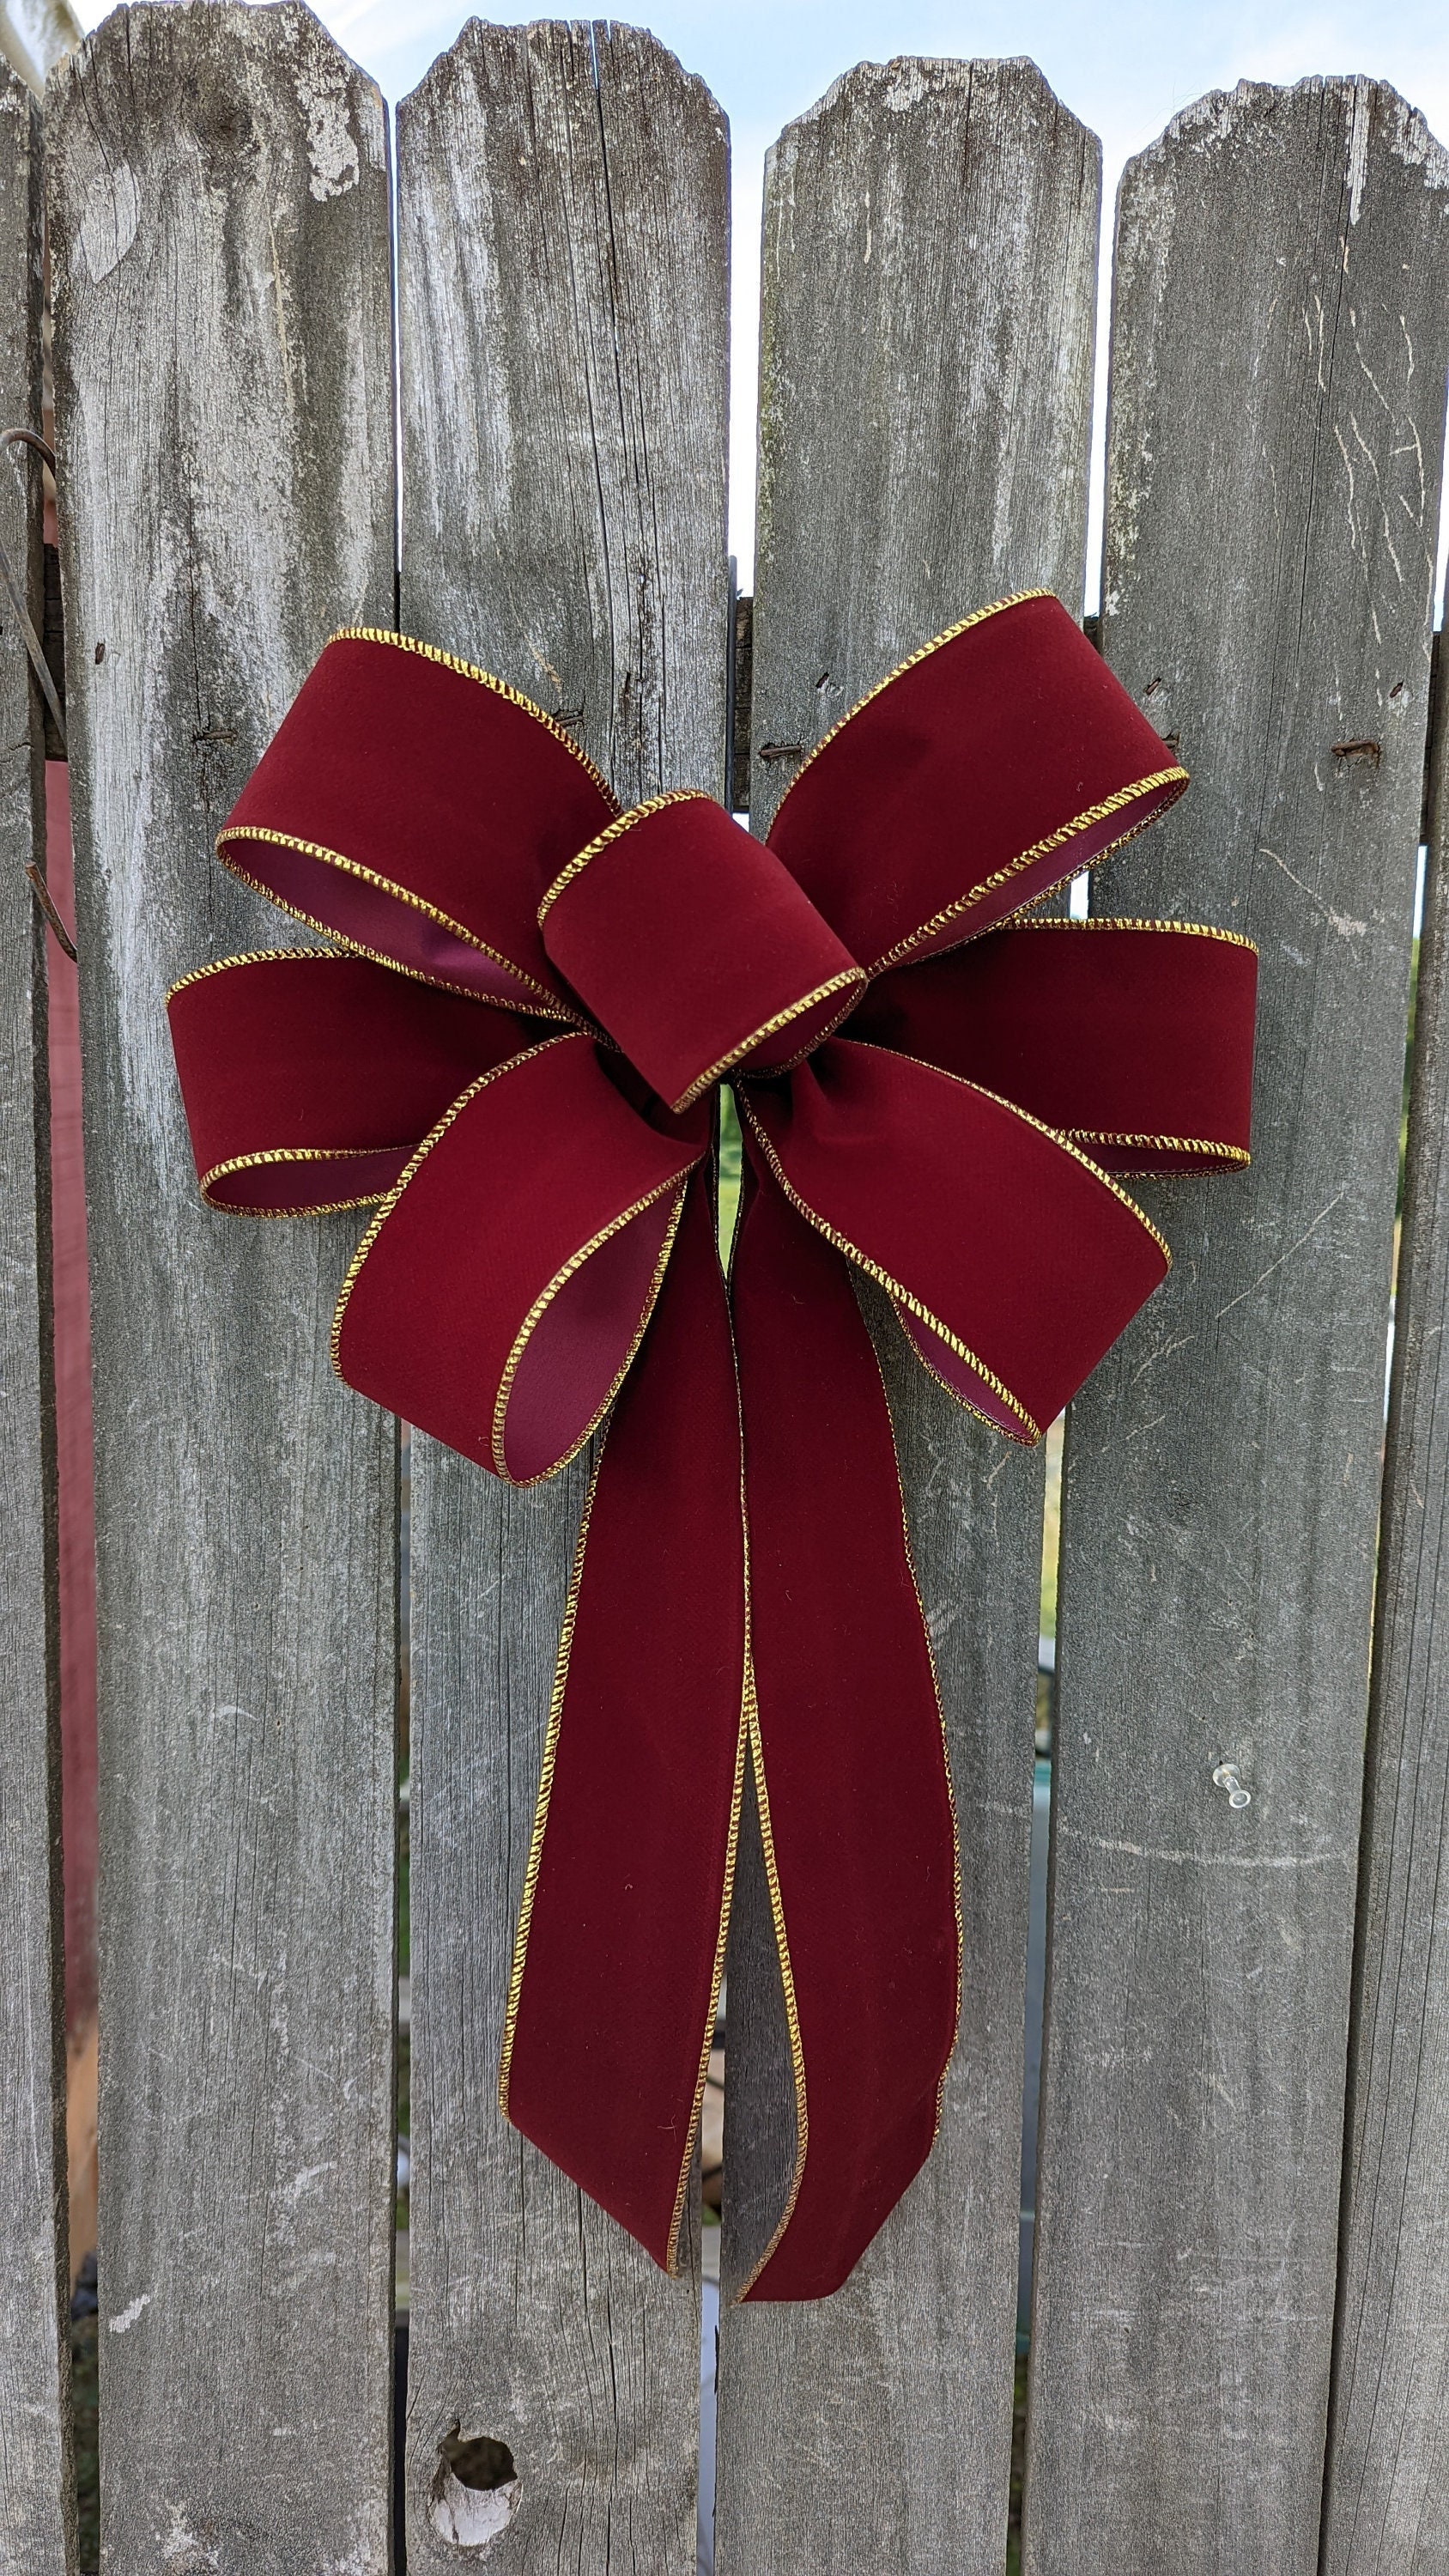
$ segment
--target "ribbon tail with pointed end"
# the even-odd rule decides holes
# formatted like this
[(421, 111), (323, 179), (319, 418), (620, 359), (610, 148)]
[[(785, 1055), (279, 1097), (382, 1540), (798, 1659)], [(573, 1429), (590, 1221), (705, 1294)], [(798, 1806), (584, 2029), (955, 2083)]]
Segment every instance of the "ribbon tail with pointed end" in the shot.
[(746, 1748), (746, 1595), (738, 1398), (729, 1323), (707, 1184), (692, 1182), (670, 1267), (644, 1346), (615, 1409), (589, 1495), (562, 1636), (514, 1959), (500, 2078), (504, 2114), (670, 2270), (675, 2266), (721, 1977)]
[(955, 1821), (934, 1667), (913, 1571), (891, 1425), (877, 1362), (841, 1257), (793, 1212), (758, 1155), (731, 1272), (745, 1432), (754, 1699), (750, 1749), (796, 2093), (796, 2159), (786, 2198), (760, 2246), (726, 2245), (727, 2265), (750, 2300), (821, 2298), (841, 2285), (930, 2152), (957, 2021), (961, 1946)]

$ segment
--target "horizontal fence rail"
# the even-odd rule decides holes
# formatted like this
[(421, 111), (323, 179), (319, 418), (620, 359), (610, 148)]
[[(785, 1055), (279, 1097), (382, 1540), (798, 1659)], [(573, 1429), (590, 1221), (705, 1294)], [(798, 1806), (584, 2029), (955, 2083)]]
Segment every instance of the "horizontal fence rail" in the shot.
[[(198, 1205), (164, 1025), (166, 986), (189, 967), (308, 937), (216, 869), (211, 838), (330, 629), (398, 625), (512, 682), (574, 732), (626, 803), (677, 784), (746, 804), (761, 832), (812, 744), (915, 645), (972, 607), (1038, 584), (1082, 601), (1101, 184), (1098, 144), (1026, 62), (862, 64), (786, 129), (765, 186), (758, 557), (752, 599), (732, 601), (725, 550), (729, 137), (706, 88), (649, 35), (616, 25), (469, 26), (398, 112), (395, 177), (377, 92), (297, 2), (135, 8), (109, 20), (54, 77), (43, 120), (13, 81), (0, 87), (0, 426), (41, 425), (41, 140), (47, 193), (66, 653), (47, 617), (37, 490), (0, 460), (0, 536), (63, 684), (75, 817), (93, 1303), (102, 1695), (100, 2280), (107, 2576), (380, 2576), (486, 2562), (580, 2576), (1003, 2576), (1013, 2404), (1043, 1462), (995, 1440), (879, 1332), (963, 1835), (965, 1941), (961, 2036), (932, 2158), (844, 2290), (813, 2306), (734, 2307), (794, 2124), (758, 1840), (747, 1813), (729, 1960), (722, 2308), (713, 2525), (697, 2526), (702, 2271), (697, 2210), (672, 2282), (502, 2120), (494, 2078), (516, 1910), (587, 1457), (556, 1486), (513, 1494), (416, 1436), (411, 1444), (409, 2300), (402, 2431), (393, 2439), (398, 1475), (394, 1430), (328, 1367), (327, 1326), (360, 1222), (236, 1223)], [(1367, 79), (1245, 86), (1188, 109), (1127, 168), (1115, 216), (1103, 602), (1106, 660), (1183, 758), (1193, 792), (1093, 885), (1093, 911), (1183, 917), (1248, 932), (1263, 953), (1254, 1161), (1250, 1174), (1143, 1186), (1177, 1256), (1172, 1275), (1075, 1403), (1066, 1431), (1023, 2564), (1032, 2576), (1440, 2576), (1449, 2567), (1449, 1738), (1437, 1640), (1448, 1453), (1438, 1365), (1448, 1295), (1443, 687), (1430, 691), (1449, 312), (1449, 161), (1395, 93)], [(0, 1910), (0, 2576), (86, 2576), (76, 2552), (63, 2315), (53, 1458), (43, 1041), (45, 936), (23, 870), (42, 851), (40, 691), (8, 610), (0, 617), (5, 1560)], [(1382, 1431), (1417, 842), (1430, 836), (1387, 1469)], [(1213, 1775), (1226, 1761), (1251, 1793), (1234, 1809)]]

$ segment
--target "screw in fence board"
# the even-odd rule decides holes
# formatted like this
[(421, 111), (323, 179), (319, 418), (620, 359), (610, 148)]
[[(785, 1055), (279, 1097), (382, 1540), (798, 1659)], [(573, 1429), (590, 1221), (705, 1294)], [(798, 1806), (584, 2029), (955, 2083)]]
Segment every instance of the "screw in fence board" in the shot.
[(1430, 2576), (1449, 2563), (1449, 2225), (1445, 2143), (1449, 2122), (1449, 1704), (1444, 1665), (1449, 1638), (1446, 1568), (1449, 1504), (1444, 1325), (1449, 1272), (1449, 736), (1442, 696), (1449, 670), (1438, 655), (1439, 716), (1429, 759), (1429, 857), (1415, 1013), (1413, 1075), (1380, 1560), (1355, 1968), (1345, 2197), (1322, 2576)]
[[(1103, 612), (1105, 656), (1163, 733), (1178, 733), (1194, 785), (1170, 817), (1094, 885), (1093, 910), (1186, 917), (1247, 932), (1262, 948), (1253, 1171), (1239, 1179), (1140, 1185), (1174, 1247), (1176, 1269), (1077, 1400), (1068, 1423), (1061, 1559), (1053, 1870), (1024, 2553), (1031, 2576), (1100, 2576), (1128, 2567), (1306, 2576), (1317, 2570), (1391, 1252), (1449, 314), (1446, 161), (1419, 121), (1387, 88), (1348, 78), (1216, 95), (1185, 111), (1124, 175), (1117, 224)], [(1378, 763), (1335, 761), (1335, 742), (1373, 736)], [(1212, 1774), (1229, 1762), (1251, 1800), (1235, 1808)]]
[[(487, 28), (473, 22), (398, 113), (404, 479), (402, 624), (512, 682), (568, 725), (626, 803), (677, 784), (724, 793), (726, 741), (727, 131), (713, 99), (649, 36), (623, 26)], [(687, 2232), (684, 2281), (668, 2282), (633, 2243), (501, 2120), (494, 2093), (515, 1917), (530, 1836), (553, 1666), (588, 1459), (553, 1484), (515, 1493), (428, 1441), (414, 1442), (411, 1849), (412, 1999), (409, 2565), (416, 2576), (457, 2563), (431, 2518), (440, 2447), (453, 2425), (508, 2448), (517, 2480), (462, 2496), (480, 2536), (502, 2524), (489, 2564), (683, 2576), (694, 2569), (699, 2372), (698, 2234)]]
[[(51, 1350), (45, 929), (25, 869), (44, 862), (42, 704), (31, 678), (24, 639), (7, 613), (0, 631), (0, 1031), (0, 1479), (6, 1499), (0, 1661), (0, 1954), (5, 1962), (0, 2014), (0, 2554), (8, 2576), (69, 2576), (74, 2566), (65, 2316), (63, 2036), (61, 2026), (55, 1470)], [(7, 422), (41, 428), (40, 120), (24, 84), (6, 69), (0, 72), (0, 410)], [(0, 540), (38, 615), (41, 585), (39, 464), (0, 465)]]
[[(766, 181), (759, 533), (755, 588), (753, 826), (763, 831), (798, 762), (763, 758), (761, 746), (811, 742), (915, 646), (968, 610), (1040, 583), (1080, 610), (1100, 179), (1100, 149), (1027, 62), (905, 62), (854, 69), (776, 144)], [(918, 1570), (937, 1657), (961, 1823), (966, 1952), (961, 2033), (933, 2158), (843, 2291), (819, 2306), (729, 2308), (721, 2326), (716, 2561), (724, 2576), (985, 2576), (1005, 2558), (1018, 2228), (1023, 2017), (1042, 1500), (1041, 1464), (962, 1414), (903, 1353), (898, 1327), (873, 1312), (892, 1403)], [(782, 2100), (777, 1973), (748, 1837), (729, 1962), (725, 2283), (748, 2267), (777, 2150)]]
[(386, 145), (382, 101), (302, 7), (140, 7), (115, 13), (55, 78), (47, 113), (60, 501), (76, 817), (94, 1338), (101, 1714), (101, 2183), (102, 2518), (110, 2567), (205, 2568), (220, 2576), (382, 2575), (387, 2566), (392, 2232), (397, 1450), (393, 1428), (331, 1374), (327, 1326), (358, 1222), (247, 1223), (199, 1204), (162, 1008), (169, 981), (207, 959), (307, 937), (218, 869), (211, 839), (333, 625), (390, 622), (393, 600), (392, 386)]

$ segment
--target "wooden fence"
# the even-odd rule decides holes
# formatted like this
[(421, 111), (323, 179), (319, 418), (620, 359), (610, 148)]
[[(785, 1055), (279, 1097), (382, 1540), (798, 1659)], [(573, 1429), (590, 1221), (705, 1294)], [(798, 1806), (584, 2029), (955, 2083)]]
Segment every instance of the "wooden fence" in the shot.
[[(703, 85), (628, 27), (473, 23), (396, 115), (295, 1), (121, 11), (53, 78), (43, 120), (87, 1114), (101, 1653), (101, 2187), (103, 2561), (111, 2576), (380, 2576), (390, 2561), (397, 1907), (398, 1453), (385, 1421), (331, 1377), (326, 1329), (353, 1220), (249, 1226), (199, 1205), (169, 1054), (163, 997), (207, 956), (287, 941), (275, 915), (214, 865), (211, 840), (327, 632), (393, 624), (486, 665), (559, 713), (627, 802), (675, 784), (724, 792), (731, 605), (725, 551), (729, 145)], [(1243, 1181), (1148, 1185), (1177, 1267), (1072, 1409), (1064, 1494), (1045, 2044), (1022, 2561), (1030, 2576), (1442, 2576), (1449, 2569), (1449, 1292), (1447, 726), (1432, 743), (1426, 904), (1382, 1539), (1382, 1427), (1449, 328), (1449, 159), (1395, 94), (1366, 79), (1244, 87), (1191, 108), (1127, 168), (1116, 218), (1101, 646), (1195, 785), (1170, 818), (1108, 869), (1092, 900), (1116, 911), (1206, 919), (1250, 933), (1263, 953), (1255, 1159)], [(426, 1441), (411, 1456), (411, 2341), (404, 2481), (413, 2576), (443, 2576), (471, 2534), (497, 2570), (685, 2576), (694, 2565), (699, 2381), (699, 2226), (671, 2283), (500, 2120), (493, 2100), (512, 1929), (585, 1463), (513, 1494)], [(965, 610), (1023, 586), (1081, 607), (1099, 230), (1100, 148), (1025, 61), (860, 66), (785, 132), (770, 161), (766, 210), (750, 812), (762, 829), (805, 747), (909, 649)], [(724, 2310), (718, 2362), (716, 2565), (723, 2576), (999, 2576), (1006, 2559), (1042, 1468), (962, 1415), (885, 1345), (965, 1843), (963, 2028), (935, 2155), (845, 2290), (814, 2307)], [(0, 1636), (0, 2571), (72, 2576), (60, 2208), (53, 1672), (39, 850), (42, 734), (22, 644), (0, 618), (0, 1214), (6, 1609)], [(747, 1859), (730, 1959), (724, 2265), (777, 2142), (779, 2035)], [(38, 428), (41, 402), (41, 120), (14, 81), (0, 91), (0, 406)], [(40, 596), (38, 493), (0, 465), (0, 538)], [(441, 2460), (455, 2431), (493, 2446), (472, 2485)]]

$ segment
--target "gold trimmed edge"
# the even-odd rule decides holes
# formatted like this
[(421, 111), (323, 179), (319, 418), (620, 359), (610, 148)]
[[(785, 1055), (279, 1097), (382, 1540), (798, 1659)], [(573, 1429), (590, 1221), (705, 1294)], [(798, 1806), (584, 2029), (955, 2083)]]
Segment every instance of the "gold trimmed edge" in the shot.
[(888, 1392), (874, 1339), (866, 1329), (881, 1384), (900, 1502), (902, 1533), (907, 1566), (916, 1599), (940, 1725), (942, 1758), (951, 1823), (953, 1854), (953, 1894), (957, 1947), (955, 2002), (952, 2037), (938, 2083), (932, 2148), (940, 2132), (946, 2082), (959, 2037), (961, 2010), (961, 1988), (965, 1959), (965, 1944), (959, 1819), (950, 1757), (949, 1740), (931, 1636), (920, 1589)]
[(809, 768), (865, 707), (911, 669), (976, 626), (1012, 608), (1033, 600), (1058, 597), (1054, 592), (1041, 587), (1022, 590), (976, 610), (929, 638), (854, 702), (809, 751), (779, 800), (771, 826), (772, 831), (782, 809)]
[(1241, 948), (1256, 956), (1260, 953), (1256, 942), (1242, 935), (1215, 926), (1181, 920), (1090, 915), (1079, 918), (1056, 916), (1032, 916), (1024, 912), (1011, 916), (996, 927), (1042, 931), (1079, 931), (1112, 930), (1180, 934), (1200, 937)]
[(414, 637), (395, 632), (361, 627), (348, 627), (332, 631), (326, 642), (361, 641), (389, 646), (440, 665), (483, 686), (538, 721), (551, 736), (565, 747), (612, 806), (618, 801), (600, 771), (564, 727), (524, 693), (482, 668)]
[[(361, 957), (432, 989), (448, 991), (486, 1007), (497, 1007), (548, 1020), (562, 1020), (563, 1010), (551, 1004), (546, 1007), (514, 1002), (427, 973), (352, 938), (288, 902), (222, 852), (218, 844), (218, 855), (227, 871), (279, 911), (339, 944), (332, 951), (292, 951), (256, 952), (250, 958), (222, 960), (219, 964), (258, 962), (266, 955), (326, 955)], [(570, 1017), (570, 1030), (586, 1026)]]
[[(560, 1473), (581, 1451), (606, 1416), (636, 1356), (655, 1307), (682, 1216), (692, 1166), (684, 1173), (662, 1182), (605, 1226), (561, 1267), (531, 1307), (509, 1353), (497, 1392), (490, 1442), (494, 1468), (501, 1481), (523, 1491)], [(560, 1291), (598, 1249), (673, 1188), (677, 1194), (636, 1328), (619, 1368), (597, 1410), (565, 1454), (532, 1477), (516, 1478), (509, 1473), (505, 1461), (506, 1411), (516, 1373), (533, 1332)]]
[[(791, 1204), (824, 1238), (885, 1290), (895, 1304), (903, 1307), (943, 1341), (979, 1377), (1022, 1424), (1027, 1435), (1025, 1445), (1034, 1445), (1042, 1436), (1042, 1430), (1002, 1380), (908, 1289), (811, 1209), (791, 1185), (743, 1090), (736, 1092), (737, 1106), (744, 1111), (778, 1184)], [(977, 1412), (936, 1371), (931, 1372), (967, 1410)], [(1106, 1174), (1097, 1175), (1140, 1216), (1127, 1194), (1117, 1189)], [(1073, 1146), (1065, 1147), (1095, 1173), (1097, 1168)], [(1056, 1131), (1043, 1127), (1041, 1131), (1056, 1138)], [(1140, 1220), (1156, 1235), (1145, 1216)], [(1040, 1127), (1042, 1122), (1028, 1119), (1028, 1123)], [(1000, 1102), (1003, 1107), (1014, 1108), (1014, 1103)], [(1004, 1427), (992, 1422), (991, 1427), (999, 1431)], [(969, 1088), (981, 1090), (983, 1086), (967, 1084)]]
[(602, 850), (625, 834), (641, 821), (670, 806), (685, 802), (716, 802), (701, 790), (682, 788), (662, 792), (615, 816), (607, 826), (571, 858), (547, 888), (537, 910), (536, 918), (540, 927), (559, 896)]
[(1035, 1446), (1043, 1435), (1034, 1425), (1029, 1430), (998, 1421), (952, 1383), (913, 1339), (908, 1331), (906, 1316), (893, 1301), (892, 1312), (913, 1361), (925, 1371), (958, 1408), (974, 1417), (993, 1433), (1029, 1448)]
[(744, 1770), (749, 1741), (748, 1717), (750, 1660), (747, 1625), (745, 1656), (746, 1685), (742, 1693), (721, 1899), (721, 1911), (712, 1971), (709, 2004), (684, 2152), (667, 2243), (665, 2268), (671, 2277), (677, 2277), (679, 2236), (685, 2210), (714, 2036), (731, 1917), (741, 1817)]
[(299, 960), (310, 962), (346, 962), (344, 952), (334, 949), (285, 948), (241, 953), (218, 959), (188, 972), (170, 986), (165, 995), (166, 1006), (187, 987), (234, 968), (260, 963)]
[[(1147, 774), (1087, 808), (1000, 867), (961, 898), (941, 910), (873, 962), (868, 971), (872, 978), (903, 962), (1037, 860), (1066, 845), (1088, 828), (1163, 788), (1171, 787), (1174, 792), (1093, 856), (1089, 867), (1096, 868), (1156, 819), (1190, 782), (1188, 772), (1177, 764), (1158, 772)], [(1055, 883), (1030, 896), (1033, 904), (1047, 900), (1079, 870), (1071, 869)], [(1015, 918), (1009, 915), (991, 928), (1001, 927)]]
[(329, 1162), (367, 1158), (376, 1153), (405, 1152), (405, 1147), (382, 1145), (364, 1148), (275, 1148), (232, 1157), (210, 1168), (198, 1181), (202, 1200), (214, 1212), (247, 1217), (275, 1219), (320, 1216), (376, 1205), (383, 1193), (375, 1191), (357, 1197), (291, 1208), (234, 1207), (211, 1197), (212, 1184), (234, 1172), (286, 1163)]
[(540, 1869), (590, 1523), (604, 1453), (602, 1447), (591, 1472), (576, 1541), (551, 1690), (542, 1763), (512, 1954), (497, 2084), (497, 2099), (502, 2118), (509, 2120), (509, 2084), (533, 1906)]
[(809, 2125), (805, 2058), (771, 1818), (752, 1655), (747, 1666), (746, 1689), (751, 1764), (759, 1829), (788, 2031), (796, 2115), (796, 2153), (792, 2177), (782, 2212), (764, 2249), (740, 2287), (732, 2304), (742, 2304), (762, 2275), (783, 2240), (797, 2206), (808, 2157)]
[[(866, 986), (865, 970), (854, 965), (818, 987), (756, 1029), (732, 1051), (698, 1079), (679, 1099), (670, 1104), (672, 1112), (680, 1115), (754, 1049), (835, 991)], [(759, 1069), (762, 1075), (775, 1075), (792, 1069), (837, 1029), (853, 1007), (848, 998), (828, 1027), (811, 1040), (809, 1047), (789, 1061)]]
[(1084, 1145), (1097, 1144), (1194, 1155), (1223, 1161), (1237, 1168), (1247, 1167), (1251, 1162), (1250, 1150), (1214, 1140), (1126, 1132), (1096, 1131), (1073, 1128), (1060, 1131), (1068, 1140)]
[(329, 1356), (334, 1372), (346, 1383), (340, 1364), (340, 1338), (347, 1308), (357, 1278), (379, 1232), (422, 1163), (458, 1117), (483, 1088), (553, 1046), (576, 1041), (575, 1033), (561, 1031), (478, 1075), (450, 1105), (417, 1148), (394, 1185), (380, 1202), (349, 1264), (334, 1311), (329, 1338)]
[[(246, 882), (281, 909), (354, 948), (420, 980), (465, 993), (471, 999), (494, 1002), (498, 1006), (584, 1026), (581, 1015), (569, 1009), (535, 979), (455, 919), (409, 889), (341, 853), (302, 838), (265, 827), (226, 827), (216, 836), (215, 849), (220, 862), (241, 881)], [(484, 995), (420, 972), (348, 939), (348, 935), (296, 909), (233, 861), (226, 846), (232, 842), (256, 841), (293, 850), (359, 879), (427, 918), (488, 959), (539, 999), (535, 1002)]]
[[(1156, 1226), (1113, 1176), (1100, 1167), (1074, 1142), (1072, 1133), (1053, 1127), (1005, 1096), (996, 1093), (986, 1085), (893, 1049), (877, 1048), (878, 1052), (897, 1055), (898, 1059), (913, 1062), (959, 1086), (973, 1090), (1044, 1135), (1080, 1163), (1123, 1204), (1155, 1242), (1170, 1270), (1172, 1262), (1171, 1248)], [(925, 1309), (913, 1309), (954, 1348), (953, 1338)], [(874, 1047), (874, 1041), (858, 1040), (851, 1043)], [(979, 1365), (964, 1349), (961, 1353), (974, 1366)], [(762, 1138), (768, 1155), (769, 1144)]]

